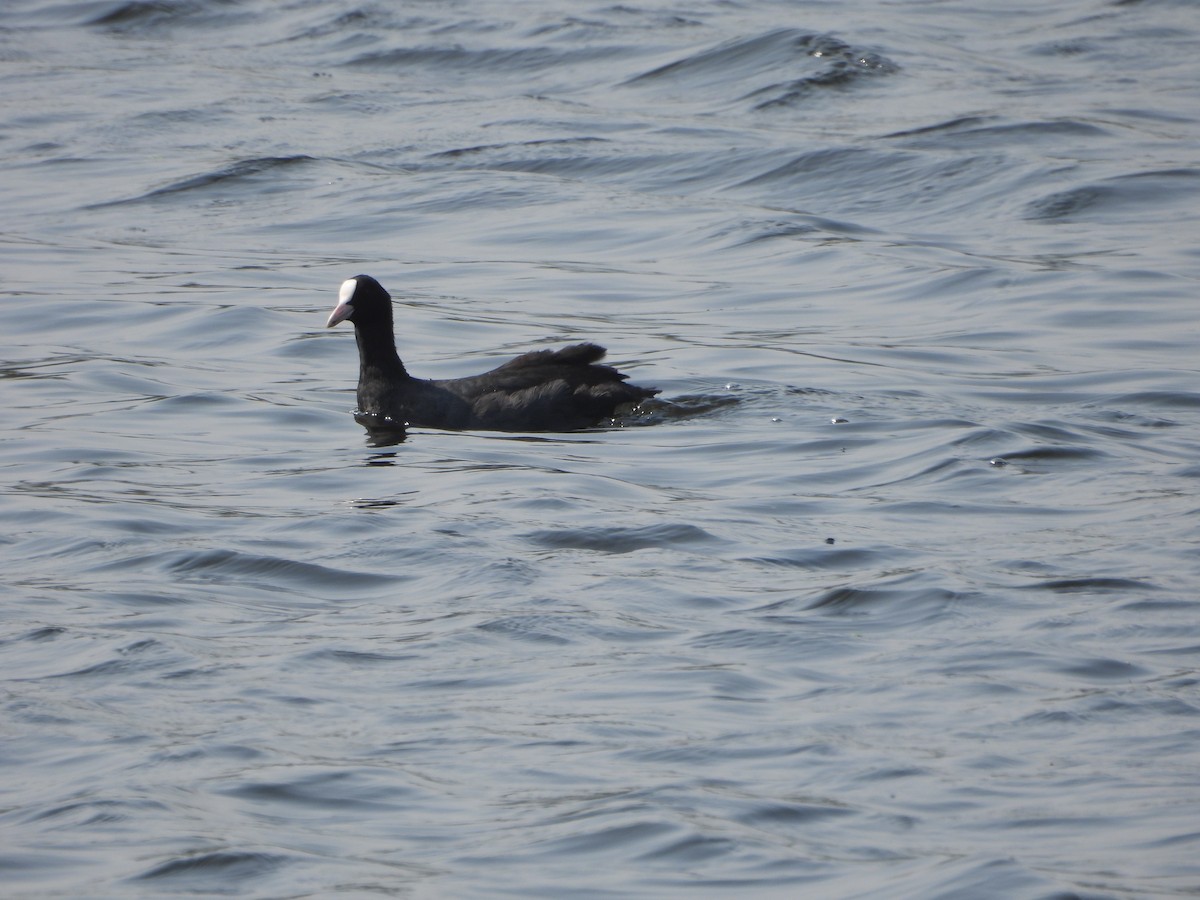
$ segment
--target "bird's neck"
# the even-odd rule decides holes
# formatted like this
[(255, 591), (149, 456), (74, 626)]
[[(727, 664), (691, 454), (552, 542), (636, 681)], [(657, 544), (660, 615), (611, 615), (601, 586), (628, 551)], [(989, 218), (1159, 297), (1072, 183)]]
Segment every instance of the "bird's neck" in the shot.
[(395, 378), (407, 378), (408, 374), (396, 350), (392, 327), (380, 330), (354, 329), (360, 358), (360, 378), (374, 377)]

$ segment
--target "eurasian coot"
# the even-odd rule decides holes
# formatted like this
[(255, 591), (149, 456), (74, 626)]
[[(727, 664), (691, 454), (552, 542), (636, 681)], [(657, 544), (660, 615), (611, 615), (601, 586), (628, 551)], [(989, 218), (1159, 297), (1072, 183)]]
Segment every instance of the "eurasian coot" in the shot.
[(612, 418), (620, 407), (635, 404), (660, 392), (626, 383), (628, 376), (597, 362), (606, 354), (605, 348), (589, 342), (554, 350), (528, 352), (484, 374), (459, 379), (425, 380), (410, 376), (396, 352), (391, 297), (375, 278), (360, 274), (342, 283), (337, 304), (327, 320), (327, 328), (349, 319), (354, 325), (360, 360), (357, 400), (360, 416), (391, 427), (420, 426), (447, 429), (476, 429), (510, 431), (569, 431), (592, 426)]

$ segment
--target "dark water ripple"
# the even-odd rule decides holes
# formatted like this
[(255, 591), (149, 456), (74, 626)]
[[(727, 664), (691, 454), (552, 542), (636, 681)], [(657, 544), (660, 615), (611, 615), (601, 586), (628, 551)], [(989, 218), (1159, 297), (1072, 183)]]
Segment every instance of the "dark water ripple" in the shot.
[[(745, 91), (737, 100), (751, 105), (752, 110), (764, 110), (799, 103), (812, 92), (821, 89), (848, 87), (863, 76), (894, 73), (896, 65), (877, 53), (858, 50), (833, 35), (805, 33), (785, 27), (749, 38), (727, 41), (710, 49), (700, 51), (630, 78), (625, 85), (669, 91), (671, 99), (679, 99), (679, 95), (704, 94), (707, 101), (716, 92)], [(783, 81), (776, 81), (783, 73), (788, 73)]]
[[(1196, 353), (1197, 17), (1190, 3), (940, 4), (596, 6), (186, 0), (18, 1), (0, 8), (0, 108), (3, 433), (0, 437), (0, 757), (6, 772), (0, 863), (5, 896), (506, 896), (1183, 897), (1197, 884), (1195, 808), (1200, 398)], [(478, 371), (523, 350), (590, 337), (662, 397), (607, 427), (570, 435), (367, 433), (352, 419), (353, 339), (321, 326), (338, 282), (366, 270), (395, 292), (399, 345), (413, 371), (430, 378)]]
[(1117, 176), (1095, 183), (1052, 194), (1030, 204), (1028, 214), (1030, 218), (1062, 221), (1085, 217), (1121, 224), (1139, 216), (1160, 216), (1166, 214), (1173, 204), (1187, 204), (1193, 202), (1200, 187), (1200, 169), (1172, 169)]

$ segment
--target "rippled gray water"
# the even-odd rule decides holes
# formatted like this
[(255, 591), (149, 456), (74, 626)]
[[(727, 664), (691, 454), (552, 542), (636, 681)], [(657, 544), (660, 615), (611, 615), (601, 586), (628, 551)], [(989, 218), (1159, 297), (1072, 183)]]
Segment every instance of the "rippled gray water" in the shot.
[[(0, 649), (0, 883), (5, 897), (364, 896), (1170, 897), (1200, 892), (1200, 355), (1200, 8), (1187, 0), (1023, 2), (394, 3), (353, 0), (10, 0), (0, 8), (0, 289), (4, 293)], [(613, 429), (533, 436), (415, 430), (402, 442), (372, 440), (352, 418), (357, 361), (350, 332), (322, 328), (344, 277), (373, 273), (396, 295), (399, 350), (414, 373), (442, 378), (482, 370), (521, 350), (589, 339), (665, 400)]]

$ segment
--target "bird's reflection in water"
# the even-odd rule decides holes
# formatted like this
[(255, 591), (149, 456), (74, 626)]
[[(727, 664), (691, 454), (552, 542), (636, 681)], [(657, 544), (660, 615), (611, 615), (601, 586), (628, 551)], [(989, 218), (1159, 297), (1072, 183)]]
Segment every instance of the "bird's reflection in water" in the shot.
[(389, 452), (385, 453), (377, 453), (369, 455), (363, 463), (368, 466), (391, 466), (396, 465), (395, 461), (397, 456), (396, 452)]
[(394, 446), (404, 442), (407, 437), (407, 431), (403, 425), (391, 425), (379, 426), (376, 422), (377, 417), (356, 415), (356, 420), (366, 429), (366, 442), (369, 447), (380, 448)]
[(395, 507), (403, 505), (403, 501), (398, 499), (379, 499), (364, 498), (354, 500), (350, 502), (353, 507), (360, 509), (383, 509)]

